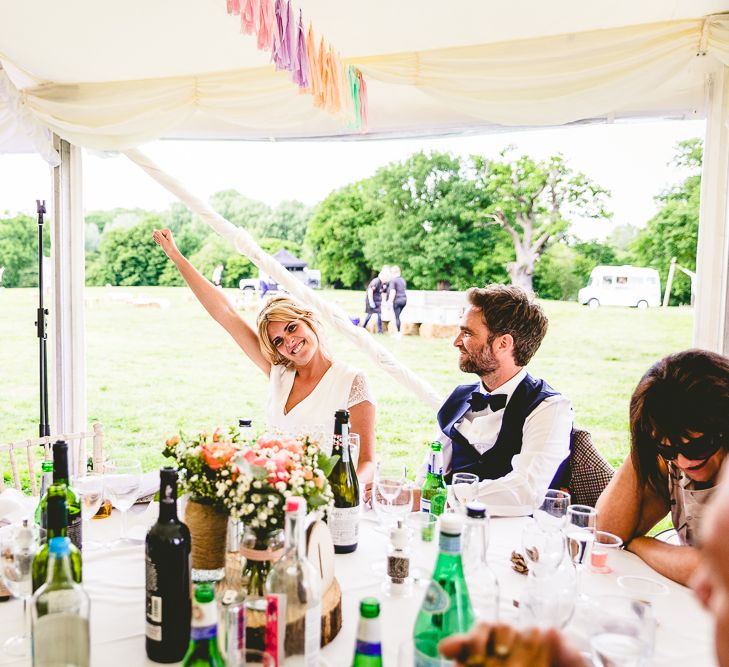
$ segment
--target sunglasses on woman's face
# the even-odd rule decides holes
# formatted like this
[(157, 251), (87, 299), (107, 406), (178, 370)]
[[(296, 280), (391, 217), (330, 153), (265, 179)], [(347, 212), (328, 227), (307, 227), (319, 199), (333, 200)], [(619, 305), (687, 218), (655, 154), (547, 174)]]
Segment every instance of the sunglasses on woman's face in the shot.
[(658, 452), (666, 461), (674, 461), (680, 453), (686, 459), (692, 461), (698, 461), (705, 460), (709, 458), (720, 449), (724, 441), (724, 436), (721, 434), (710, 434), (691, 439), (688, 442), (677, 445), (668, 445), (656, 444)]

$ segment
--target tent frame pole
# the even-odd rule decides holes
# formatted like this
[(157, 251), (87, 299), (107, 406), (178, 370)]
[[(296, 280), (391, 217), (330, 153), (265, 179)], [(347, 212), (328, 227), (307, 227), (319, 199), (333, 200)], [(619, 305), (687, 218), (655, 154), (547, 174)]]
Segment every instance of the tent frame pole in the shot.
[(716, 71), (708, 75), (706, 82), (707, 104), (707, 119), (704, 146), (700, 214), (697, 248), (697, 262), (696, 299), (694, 313), (694, 346), (729, 355), (729, 126), (729, 67), (722, 66)]
[[(84, 223), (82, 200), (82, 156), (81, 149), (54, 135), (53, 144), (61, 158), (60, 165), (52, 169), (53, 193), (52, 226), (53, 307), (52, 316), (53, 353), (54, 359), (53, 396), (55, 433), (85, 432), (87, 423), (86, 402), (85, 324), (84, 298), (85, 266)], [(76, 469), (75, 462), (71, 461), (72, 469)]]

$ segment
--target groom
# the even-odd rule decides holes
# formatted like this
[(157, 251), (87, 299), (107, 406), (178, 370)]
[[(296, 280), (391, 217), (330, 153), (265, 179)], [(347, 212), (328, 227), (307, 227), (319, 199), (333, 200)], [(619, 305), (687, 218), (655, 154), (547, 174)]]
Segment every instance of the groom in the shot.
[[(558, 489), (566, 477), (573, 417), (570, 401), (553, 389), (543, 380), (532, 377), (525, 367), (538, 349), (547, 331), (548, 321), (541, 307), (520, 287), (501, 285), (491, 285), (485, 288), (473, 288), (467, 293), (469, 304), (462, 318), (454, 346), (460, 351), (459, 364), (461, 372), (477, 374), (479, 383), (457, 386), (438, 411), (439, 439), (443, 445), (443, 464), (448, 484), (456, 472), (475, 473), (479, 478), (477, 498), (486, 504), (492, 515), (513, 516), (531, 514), (537, 502), (550, 486)], [(424, 479), (427, 472), (427, 461), (419, 471), (418, 480)]]

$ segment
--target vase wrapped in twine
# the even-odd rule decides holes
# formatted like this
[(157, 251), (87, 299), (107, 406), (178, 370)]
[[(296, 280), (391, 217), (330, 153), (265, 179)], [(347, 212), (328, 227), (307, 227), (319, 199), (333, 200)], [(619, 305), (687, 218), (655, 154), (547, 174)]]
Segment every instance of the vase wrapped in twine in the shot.
[(191, 499), (186, 504), (185, 521), (190, 531), (192, 540), (192, 567), (201, 570), (213, 570), (225, 567), (226, 546), (227, 514), (216, 510), (213, 506)]

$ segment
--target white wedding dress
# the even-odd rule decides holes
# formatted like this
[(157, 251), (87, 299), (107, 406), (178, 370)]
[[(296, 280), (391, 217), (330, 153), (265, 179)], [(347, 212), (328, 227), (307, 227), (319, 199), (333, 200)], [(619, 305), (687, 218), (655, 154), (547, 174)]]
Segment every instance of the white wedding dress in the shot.
[(306, 432), (327, 435), (333, 433), (335, 412), (340, 409), (348, 409), (364, 401), (375, 402), (370, 390), (365, 374), (341, 362), (335, 361), (309, 395), (286, 413), (285, 406), (294, 382), (295, 370), (286, 368), (282, 365), (272, 365), (269, 379), (269, 396), (266, 415), (268, 430), (294, 434)]

